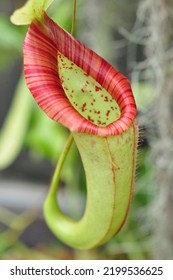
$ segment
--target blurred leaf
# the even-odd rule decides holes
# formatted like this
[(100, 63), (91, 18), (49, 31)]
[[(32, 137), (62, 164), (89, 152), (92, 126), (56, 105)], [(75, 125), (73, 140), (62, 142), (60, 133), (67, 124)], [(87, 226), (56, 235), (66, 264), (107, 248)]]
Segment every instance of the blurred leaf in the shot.
[(55, 162), (60, 154), (66, 138), (68, 134), (66, 129), (50, 119), (35, 105), (34, 108), (32, 115), (32, 122), (26, 138), (26, 146), (33, 150), (34, 151), (42, 157), (46, 158), (52, 161), (53, 162)]
[(9, 64), (13, 61), (12, 60), (16, 58), (16, 52), (12, 51), (4, 50), (2, 51), (0, 48), (0, 70), (5, 69), (6, 66), (7, 68), (8, 64)]
[(21, 53), (22, 52), (22, 48), (24, 36), (24, 34), (22, 31), (22, 29), (15, 27), (6, 16), (2, 15), (0, 15), (0, 50), (5, 50), (3, 49), (9, 50), (13, 49)]
[(12, 25), (7, 17), (3, 15), (0, 15), (0, 70), (5, 67), (14, 59), (19, 56), (22, 56), (22, 48), (24, 36), (24, 29), (22, 28), (17, 28), (13, 25)]
[(58, 0), (54, 2), (49, 9), (49, 14), (50, 14), (52, 19), (61, 26), (70, 32), (71, 28), (72, 14), (72, 7), (73, 1), (71, 1), (71, 5), (69, 5), (69, 1), (67, 0)]
[(15, 216), (12, 220), (10, 224), (9, 223), (9, 228), (2, 232), (0, 232), (0, 255), (5, 251), (7, 250), (15, 244), (21, 235), (26, 229), (28, 226), (32, 224), (37, 217), (38, 215), (37, 211), (27, 211), (23, 213)]
[(22, 147), (24, 139), (28, 125), (29, 119), (31, 112), (31, 102), (32, 100), (30, 94), (28, 94), (28, 90), (25, 84), (25, 81), (22, 74), (19, 82), (17, 87), (15, 93), (10, 109), (6, 118), (3, 126), (0, 132), (0, 169), (3, 169), (9, 166), (15, 159), (18, 155)]
[(145, 82), (140, 82), (138, 83), (132, 83), (132, 88), (135, 98), (135, 102), (136, 100), (137, 107), (139, 111), (145, 111), (154, 101), (156, 97), (156, 93), (155, 89), (153, 85)]

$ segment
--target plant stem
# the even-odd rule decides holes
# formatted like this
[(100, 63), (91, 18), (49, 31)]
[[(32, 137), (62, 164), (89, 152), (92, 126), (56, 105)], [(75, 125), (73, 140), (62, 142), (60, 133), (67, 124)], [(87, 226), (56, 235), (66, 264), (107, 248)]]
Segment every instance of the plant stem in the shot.
[(75, 27), (76, 15), (76, 0), (73, 0), (73, 13), (72, 22), (71, 33), (73, 36)]
[(61, 171), (63, 167), (63, 165), (65, 161), (71, 146), (71, 145), (73, 141), (73, 137), (71, 132), (68, 138), (62, 153), (58, 161), (57, 165), (55, 169), (51, 183), (50, 190), (51, 195), (56, 195), (56, 194), (58, 187), (59, 184)]
[[(63, 167), (65, 161), (71, 146), (72, 142), (73, 142), (73, 138), (72, 133), (70, 133), (63, 151), (59, 159), (56, 167), (53, 176), (51, 183), (50, 190), (51, 195), (56, 195), (56, 194), (58, 187), (59, 184), (61, 171)], [(73, 0), (73, 13), (72, 22), (71, 33), (73, 36), (75, 26), (76, 14), (76, 0)]]

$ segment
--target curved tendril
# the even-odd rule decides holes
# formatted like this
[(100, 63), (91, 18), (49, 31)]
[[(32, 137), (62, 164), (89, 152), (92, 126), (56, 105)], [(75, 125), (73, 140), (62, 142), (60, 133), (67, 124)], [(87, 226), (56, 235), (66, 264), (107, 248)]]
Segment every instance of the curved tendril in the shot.
[(69, 151), (73, 141), (73, 136), (71, 132), (68, 138), (64, 148), (59, 159), (53, 175), (53, 176), (50, 188), (50, 195), (55, 196), (56, 196), (58, 187), (59, 185), (61, 171), (63, 167), (64, 163)]

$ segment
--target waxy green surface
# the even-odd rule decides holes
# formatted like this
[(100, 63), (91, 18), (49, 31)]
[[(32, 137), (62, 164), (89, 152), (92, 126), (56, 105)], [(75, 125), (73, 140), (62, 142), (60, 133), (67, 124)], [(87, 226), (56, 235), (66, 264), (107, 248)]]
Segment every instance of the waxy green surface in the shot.
[(79, 133), (73, 133), (73, 136), (80, 153), (85, 171), (87, 184), (87, 188), (86, 207), (84, 215), (78, 222), (72, 220), (63, 214), (57, 203), (56, 197), (56, 193), (52, 192), (49, 193), (44, 206), (44, 213), (48, 226), (57, 237), (68, 245), (78, 249), (88, 249), (102, 244), (109, 240), (122, 226), (124, 223), (128, 210), (130, 204), (135, 170), (136, 142), (136, 125), (134, 122), (128, 131), (127, 131), (121, 135), (101, 138), (103, 137)]

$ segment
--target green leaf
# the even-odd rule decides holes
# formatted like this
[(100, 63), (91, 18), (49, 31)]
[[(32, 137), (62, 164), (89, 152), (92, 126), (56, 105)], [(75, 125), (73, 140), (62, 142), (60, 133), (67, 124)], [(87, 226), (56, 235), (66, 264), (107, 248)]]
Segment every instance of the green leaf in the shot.
[(31, 109), (31, 102), (32, 100), (30, 96), (29, 91), (25, 85), (25, 81), (23, 75), (22, 75), (18, 84), (12, 104), (4, 123), (4, 124), (0, 132), (0, 169), (3, 169), (7, 167), (15, 160), (21, 149), (23, 144), (24, 138), (28, 125)]
[(25, 5), (21, 8), (15, 11), (11, 17), (12, 24), (13, 23), (17, 25), (27, 25), (31, 23), (34, 19), (36, 19), (40, 21), (42, 18), (44, 13), (48, 8), (54, 0), (28, 0)]

